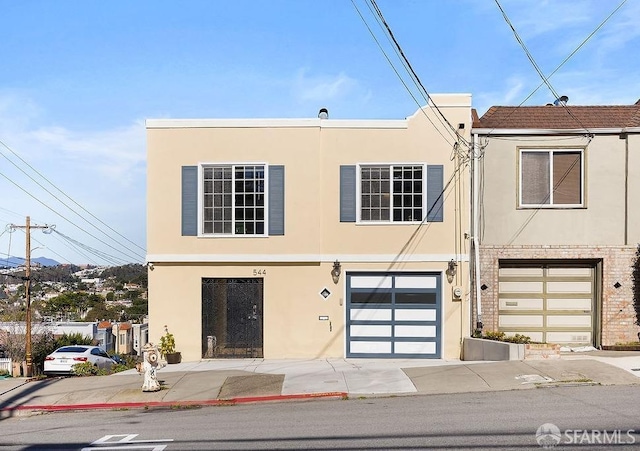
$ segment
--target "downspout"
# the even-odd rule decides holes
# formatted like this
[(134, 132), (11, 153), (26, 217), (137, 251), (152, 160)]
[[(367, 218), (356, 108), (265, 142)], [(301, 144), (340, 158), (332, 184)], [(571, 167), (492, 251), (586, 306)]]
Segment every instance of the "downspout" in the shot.
[(472, 138), (471, 173), (471, 186), (472, 196), (471, 214), (472, 218), (471, 225), (471, 232), (473, 256), (472, 257), (473, 266), (472, 270), (473, 274), (471, 276), (475, 293), (477, 320), (475, 326), (472, 323), (471, 328), (472, 332), (482, 329), (481, 291), (479, 285), (480, 277), (479, 242), (478, 238), (479, 230), (478, 223), (478, 170), (477, 166), (479, 156), (478, 147), (478, 135), (474, 134)]
[(628, 245), (628, 228), (629, 224), (628, 209), (629, 196), (628, 187), (629, 165), (629, 140), (628, 133), (624, 133), (625, 145), (625, 157), (624, 188), (625, 192), (624, 211), (624, 246)]

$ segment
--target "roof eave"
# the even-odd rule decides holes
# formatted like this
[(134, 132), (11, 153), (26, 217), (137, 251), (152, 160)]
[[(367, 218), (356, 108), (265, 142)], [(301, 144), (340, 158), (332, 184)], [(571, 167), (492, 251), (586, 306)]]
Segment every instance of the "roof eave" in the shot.
[(514, 129), (492, 128), (473, 128), (471, 132), (472, 134), (481, 135), (583, 135), (588, 133), (591, 134), (609, 134), (632, 133), (640, 133), (640, 127), (626, 127), (608, 128), (554, 129)]

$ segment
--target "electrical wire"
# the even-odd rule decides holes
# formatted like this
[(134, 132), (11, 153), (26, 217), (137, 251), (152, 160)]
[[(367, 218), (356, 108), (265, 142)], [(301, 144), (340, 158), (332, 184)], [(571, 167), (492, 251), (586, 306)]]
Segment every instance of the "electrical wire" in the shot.
[(456, 137), (458, 142), (462, 141), (468, 149), (470, 147), (469, 143), (465, 140), (448, 120), (437, 105), (433, 100), (413, 68), (408, 58), (399, 43), (375, 0), (365, 0), (373, 6), (376, 14), (393, 44), (397, 54), (400, 58), (411, 77), (426, 98), (437, 112), (441, 123), (446, 124)]
[[(112, 247), (110, 245), (101, 239), (89, 232), (83, 229), (72, 221), (67, 218), (63, 215), (36, 197), (31, 193), (12, 180), (4, 174), (0, 172), (0, 176), (4, 177), (8, 181), (48, 209), (80, 230), (108, 247)], [(120, 252), (130, 258), (131, 258), (135, 261), (140, 261), (139, 257), (132, 257), (131, 255), (121, 251)]]
[(391, 60), (364, 17), (355, 2), (355, 0), (351, 0), (352, 4), (356, 10), (356, 11), (387, 61), (398, 78), (408, 93), (414, 101), (422, 113), (431, 123), (440, 136), (451, 146), (455, 143), (450, 142), (448, 137), (444, 135), (442, 131), (436, 125), (423, 109), (423, 105), (415, 96)]
[[(123, 248), (132, 251), (128, 247), (119, 242), (83, 216), (46, 188), (25, 171), (18, 165), (6, 156), (4, 153), (0, 152), (0, 155), (30, 179), (51, 196), (90, 225)], [(145, 251), (145, 249), (132, 242), (99, 219), (70, 197), (24, 160), (5, 143), (0, 139), (0, 145), (7, 149), (23, 163), (53, 187), (79, 207), (109, 229), (143, 251)], [(143, 260), (144, 256), (136, 253)]]

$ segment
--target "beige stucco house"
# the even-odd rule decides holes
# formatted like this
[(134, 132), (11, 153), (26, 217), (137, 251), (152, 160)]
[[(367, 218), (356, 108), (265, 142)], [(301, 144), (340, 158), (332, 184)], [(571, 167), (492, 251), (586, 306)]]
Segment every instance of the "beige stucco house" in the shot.
[(584, 345), (604, 346), (637, 340), (639, 328), (635, 324), (631, 275), (635, 252), (640, 240), (640, 101), (633, 105), (601, 106), (571, 106), (562, 98), (550, 105), (526, 107), (492, 107), (482, 117), (474, 119), (473, 136), (478, 156), (473, 169), (474, 203), (474, 233), (479, 265), (474, 265), (477, 278), (474, 318), (480, 317), (485, 329), (524, 334), (537, 341), (579, 346)]
[(458, 358), (461, 338), (469, 334), (470, 314), (468, 299), (468, 248), (463, 236), (468, 229), (468, 167), (462, 148), (470, 141), (471, 95), (432, 95), (437, 109), (430, 104), (404, 120), (334, 120), (323, 108), (315, 119), (151, 119), (146, 121), (148, 144), (148, 247), (150, 340), (157, 343), (166, 326), (175, 336), (177, 348), (184, 360), (225, 357), (301, 358), (356, 357)]

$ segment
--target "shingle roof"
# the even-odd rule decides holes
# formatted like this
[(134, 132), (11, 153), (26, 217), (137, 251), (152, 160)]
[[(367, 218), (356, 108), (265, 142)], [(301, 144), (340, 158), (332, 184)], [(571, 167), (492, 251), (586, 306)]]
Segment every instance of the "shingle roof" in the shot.
[(493, 106), (481, 117), (473, 122), (473, 128), (508, 129), (556, 129), (611, 128), (640, 127), (640, 100), (633, 105), (585, 106), (526, 106), (522, 107), (504, 106)]

